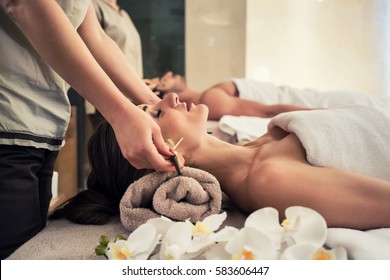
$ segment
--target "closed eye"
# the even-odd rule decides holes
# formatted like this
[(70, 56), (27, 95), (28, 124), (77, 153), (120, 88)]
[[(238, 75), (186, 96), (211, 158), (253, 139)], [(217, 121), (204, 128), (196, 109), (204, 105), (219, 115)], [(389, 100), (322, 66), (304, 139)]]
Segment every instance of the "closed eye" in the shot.
[(158, 111), (150, 112), (149, 107), (148, 105), (143, 105), (142, 108), (142, 110), (148, 113), (149, 111), (149, 114), (153, 117), (157, 119), (161, 117), (162, 113), (163, 113), (161, 109), (156, 110)]
[(159, 118), (161, 115), (162, 114), (162, 110), (160, 109), (158, 109), (156, 115), (155, 113), (155, 118)]

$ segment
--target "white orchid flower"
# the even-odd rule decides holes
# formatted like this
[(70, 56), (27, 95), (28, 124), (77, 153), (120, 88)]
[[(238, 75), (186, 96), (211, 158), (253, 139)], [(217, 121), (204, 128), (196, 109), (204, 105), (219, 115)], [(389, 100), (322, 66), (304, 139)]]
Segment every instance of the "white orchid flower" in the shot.
[(248, 216), (242, 229), (226, 226), (220, 229), (227, 216), (225, 212), (209, 216), (193, 225), (190, 221), (176, 222), (163, 216), (148, 221), (139, 227), (125, 240), (117, 240), (113, 242), (108, 242), (107, 238), (101, 240), (95, 250), (97, 255), (105, 254), (108, 259), (131, 259), (138, 260), (153, 259), (172, 260), (202, 258), (210, 259), (257, 260), (265, 259), (269, 260), (276, 259), (291, 260), (347, 259), (347, 254), (345, 248), (339, 248), (328, 250), (323, 248), (326, 239), (327, 227), (325, 220), (320, 214), (310, 208), (295, 206), (286, 209), (285, 213), (286, 219), (280, 223), (278, 210), (270, 207), (257, 210)]
[(225, 247), (226, 252), (229, 254), (231, 259), (236, 260), (272, 260), (277, 258), (277, 247), (272, 243), (270, 238), (260, 231), (254, 228), (244, 227), (238, 232), (234, 235), (232, 239), (228, 241)]
[(281, 256), (281, 259), (286, 260), (347, 260), (347, 253), (345, 249), (341, 247), (329, 250), (322, 247), (319, 247), (313, 244), (307, 243), (300, 243), (292, 246), (286, 249)]
[(219, 214), (214, 214), (207, 217), (202, 221), (198, 221), (194, 226), (190, 221), (185, 221), (190, 224), (192, 229), (192, 241), (190, 245), (187, 249), (187, 253), (194, 253), (199, 252), (203, 249), (212, 244), (216, 242), (225, 242), (229, 240), (239, 229), (227, 226), (220, 230), (221, 231), (216, 232), (220, 227), (225, 220), (227, 216), (226, 212)]
[(225, 250), (225, 247), (227, 242), (222, 242), (224, 243), (217, 243), (210, 247), (204, 254), (206, 260), (231, 260), (232, 256)]
[(227, 242), (223, 243), (219, 243), (211, 247), (210, 250), (205, 253), (205, 258), (208, 260), (262, 260), (260, 259), (272, 260), (277, 259), (278, 253), (278, 248), (273, 243), (270, 238), (260, 231), (254, 228), (245, 227), (240, 230)]
[(152, 253), (158, 242), (158, 239), (156, 229), (152, 225), (144, 224), (140, 226), (130, 234), (127, 240), (118, 240), (114, 242), (109, 242), (106, 249), (105, 254), (108, 259), (121, 260), (131, 259), (134, 260), (144, 260), (148, 259), (151, 253)]
[(193, 256), (187, 256), (187, 249), (191, 242), (192, 234), (191, 227), (188, 223), (184, 222), (176, 222), (171, 224), (164, 237), (162, 241), (159, 255), (159, 259), (164, 260), (171, 260), (188, 259)]
[(160, 240), (161, 241), (164, 237), (166, 233), (172, 224), (175, 223), (175, 222), (164, 216), (160, 216), (162, 217), (149, 219), (146, 223), (152, 225), (156, 230)]
[(326, 240), (327, 232), (327, 225), (325, 220), (319, 213), (314, 210), (310, 208), (303, 207), (297, 206), (286, 208), (286, 219), (282, 223), (285, 235), (291, 236), (295, 241), (296, 243), (305, 242), (314, 244), (319, 246), (323, 246)]
[(310, 243), (318, 247), (322, 247), (325, 243), (327, 231), (327, 226), (323, 217), (317, 212), (309, 208), (298, 206), (294, 206), (286, 209), (285, 214), (286, 218), (280, 225), (278, 212), (276, 209), (269, 207), (258, 210), (249, 215), (245, 222), (245, 227), (250, 227), (255, 228), (263, 232), (268, 236), (270, 236), (276, 245), (280, 246), (281, 252), (288, 247), (294, 244), (303, 242), (306, 243)]

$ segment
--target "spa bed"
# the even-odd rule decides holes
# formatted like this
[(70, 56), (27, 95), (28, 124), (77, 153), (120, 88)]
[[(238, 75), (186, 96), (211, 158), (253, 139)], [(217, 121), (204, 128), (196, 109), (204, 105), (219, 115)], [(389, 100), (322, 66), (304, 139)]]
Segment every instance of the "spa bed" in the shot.
[[(75, 224), (63, 219), (59, 220), (49, 221), (47, 227), (13, 253), (8, 259), (13, 260), (91, 260), (106, 259), (101, 256), (96, 256), (95, 249), (101, 235), (107, 235), (112, 239), (119, 234), (125, 236), (129, 236), (129, 231), (124, 228), (118, 218), (113, 220), (108, 224), (99, 226), (89, 225), (81, 225)], [(345, 247), (349, 259), (356, 260), (390, 260), (390, 228), (385, 228), (366, 231), (361, 231), (342, 228), (329, 228), (326, 244), (328, 248)], [(233, 207), (224, 209), (228, 215), (224, 225), (230, 225), (240, 229), (243, 226), (246, 215)]]

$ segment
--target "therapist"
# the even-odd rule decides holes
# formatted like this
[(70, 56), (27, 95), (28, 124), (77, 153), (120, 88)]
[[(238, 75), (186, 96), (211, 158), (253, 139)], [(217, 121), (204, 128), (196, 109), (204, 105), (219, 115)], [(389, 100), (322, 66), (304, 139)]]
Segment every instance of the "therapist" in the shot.
[(164, 171), (175, 171), (172, 163), (164, 157), (171, 155), (158, 127), (151, 118), (131, 102), (154, 104), (159, 100), (135, 73), (117, 46), (105, 33), (99, 25), (93, 6), (89, 0), (76, 0), (72, 1), (60, 0), (0, 0), (0, 126), (0, 214), (2, 218), (0, 225), (0, 258), (4, 259), (20, 246), (45, 227), (48, 209), (51, 198), (51, 179), (55, 160), (58, 152), (63, 145), (63, 141), (70, 117), (70, 105), (67, 96), (67, 91), (70, 85), (95, 106), (113, 127), (123, 155), (133, 165), (138, 168), (151, 168)]

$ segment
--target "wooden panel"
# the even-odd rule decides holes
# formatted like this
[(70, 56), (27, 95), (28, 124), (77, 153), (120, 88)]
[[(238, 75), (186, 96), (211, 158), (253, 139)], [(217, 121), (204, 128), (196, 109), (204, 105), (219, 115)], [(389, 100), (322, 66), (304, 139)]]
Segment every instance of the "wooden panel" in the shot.
[(58, 196), (53, 198), (50, 205), (49, 212), (50, 213), (57, 207), (63, 203), (70, 198), (77, 194), (78, 190), (77, 171), (77, 110), (75, 106), (72, 106), (72, 110), (71, 115), (69, 126), (65, 138), (65, 143), (64, 147), (60, 150), (59, 154), (55, 164), (55, 170), (59, 172), (58, 181)]

